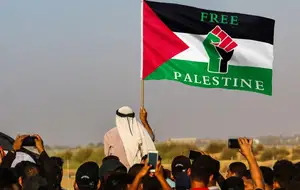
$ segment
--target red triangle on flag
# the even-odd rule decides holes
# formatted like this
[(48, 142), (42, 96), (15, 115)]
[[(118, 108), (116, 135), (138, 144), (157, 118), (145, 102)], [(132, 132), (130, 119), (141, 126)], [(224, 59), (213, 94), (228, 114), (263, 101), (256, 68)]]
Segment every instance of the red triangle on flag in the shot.
[(170, 30), (158, 17), (148, 5), (144, 0), (143, 5), (143, 60), (142, 75), (142, 79), (144, 79), (153, 72), (164, 63), (169, 60), (176, 55), (184, 51), (189, 48), (180, 38), (175, 35), (175, 33)]

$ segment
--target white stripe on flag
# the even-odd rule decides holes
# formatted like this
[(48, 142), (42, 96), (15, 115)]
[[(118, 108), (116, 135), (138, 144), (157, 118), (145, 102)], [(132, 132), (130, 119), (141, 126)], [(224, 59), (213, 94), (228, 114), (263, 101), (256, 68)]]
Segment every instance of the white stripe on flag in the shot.
[[(273, 45), (266, 43), (252, 40), (240, 39), (232, 38), (239, 45), (235, 49), (232, 59), (229, 62), (230, 65), (257, 67), (263, 68), (272, 69), (273, 62), (274, 58), (273, 53)], [(173, 57), (172, 59), (187, 60), (199, 62), (208, 62), (208, 56), (206, 52), (202, 43), (206, 36), (207, 35), (195, 35), (184, 33), (174, 33), (191, 48)]]

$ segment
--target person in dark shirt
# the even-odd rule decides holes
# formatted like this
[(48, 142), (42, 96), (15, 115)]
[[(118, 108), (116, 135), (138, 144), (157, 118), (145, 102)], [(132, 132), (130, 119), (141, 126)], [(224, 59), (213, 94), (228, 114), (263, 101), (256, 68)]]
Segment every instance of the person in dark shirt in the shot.
[[(55, 170), (55, 165), (46, 152), (44, 146), (42, 138), (38, 135), (36, 134), (34, 135), (25, 135), (17, 136), (17, 137), (14, 142), (12, 150), (9, 151), (6, 156), (2, 159), (1, 168), (10, 168), (12, 164), (16, 157), (16, 153), (22, 149), (22, 145), (25, 138), (29, 136), (35, 137), (34, 142), (35, 140), (35, 147), (39, 154), (38, 162), (35, 166), (38, 168), (34, 169), (33, 165), (30, 166), (31, 168), (29, 173), (37, 173), (41, 176), (45, 178), (47, 182), (47, 186), (48, 190), (55, 190), (56, 179)], [(19, 179), (19, 184), (22, 185), (23, 181), (21, 183)], [(29, 165), (29, 163), (26, 164)]]
[(62, 158), (58, 157), (51, 157), (50, 159), (52, 160), (55, 165), (55, 172), (56, 178), (55, 189), (58, 190), (63, 190), (63, 187), (62, 189), (61, 184), (63, 176), (63, 166), (64, 162)]

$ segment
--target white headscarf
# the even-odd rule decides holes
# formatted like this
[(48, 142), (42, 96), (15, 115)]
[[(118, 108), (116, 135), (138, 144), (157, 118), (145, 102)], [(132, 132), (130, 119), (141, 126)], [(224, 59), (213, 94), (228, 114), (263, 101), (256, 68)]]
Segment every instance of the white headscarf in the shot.
[(156, 150), (155, 146), (150, 136), (144, 127), (137, 121), (131, 108), (127, 106), (124, 106), (117, 111), (116, 120), (116, 125), (120, 136), (123, 143), (129, 165), (131, 166), (137, 163), (140, 163), (142, 156), (147, 154), (149, 150)]
[[(16, 152), (16, 156), (11, 166), (13, 168), (19, 163), (23, 161), (28, 161), (34, 163), (36, 163), (32, 157), (26, 153), (22, 152)], [(3, 151), (7, 154), (9, 152), (7, 151)]]

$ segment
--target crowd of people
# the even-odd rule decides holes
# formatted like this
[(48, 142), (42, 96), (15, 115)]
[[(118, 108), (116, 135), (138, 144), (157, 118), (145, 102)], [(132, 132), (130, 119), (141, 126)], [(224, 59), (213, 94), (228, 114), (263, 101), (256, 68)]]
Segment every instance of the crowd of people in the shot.
[[(142, 142), (148, 143), (149, 137), (147, 141), (137, 140), (137, 144), (131, 144), (139, 147), (134, 149), (141, 155), (137, 161), (137, 154), (130, 154), (133, 158), (126, 156), (121, 159), (118, 151), (112, 151), (123, 144), (108, 144), (109, 148), (106, 148), (106, 156), (102, 161), (100, 166), (95, 162), (87, 162), (82, 164), (76, 171), (73, 188), (76, 190), (178, 190), (286, 190), (300, 190), (300, 163), (295, 164), (287, 160), (280, 160), (276, 162), (272, 168), (268, 167), (259, 166), (252, 149), (253, 140), (246, 138), (238, 138), (241, 153), (247, 162), (248, 168), (243, 162), (234, 162), (229, 165), (226, 175), (220, 172), (220, 162), (211, 156), (201, 151), (198, 157), (191, 159), (183, 155), (179, 155), (174, 158), (171, 165), (170, 170), (163, 167), (162, 162), (163, 158), (159, 156), (156, 166), (151, 166), (148, 161), (148, 154), (144, 152), (149, 145), (143, 148)], [(63, 159), (56, 157), (50, 157), (45, 150), (42, 138), (38, 135), (30, 135), (34, 139), (35, 147), (38, 153), (34, 161), (21, 161), (14, 166), (12, 166), (18, 152), (22, 151), (23, 142), (29, 135), (20, 135), (15, 139), (12, 149), (6, 152), (0, 149), (0, 189), (7, 190), (40, 190), (44, 189), (51, 190), (62, 190), (63, 168)], [(128, 120), (136, 117), (128, 107), (126, 109), (120, 108), (117, 112), (117, 120), (121, 123), (121, 118), (126, 118), (126, 127), (129, 127), (138, 121), (132, 120)], [(140, 129), (138, 134), (144, 136), (152, 132), (147, 120), (147, 112), (142, 108), (140, 116), (144, 127), (146, 125), (145, 130)], [(121, 153), (124, 154), (132, 149), (123, 147)], [(134, 136), (133, 127), (128, 131)], [(154, 140), (154, 134), (149, 134), (150, 139)], [(118, 137), (122, 140), (122, 136), (120, 133)], [(137, 124), (135, 129), (142, 125)], [(127, 160), (126, 164), (121, 160)]]

